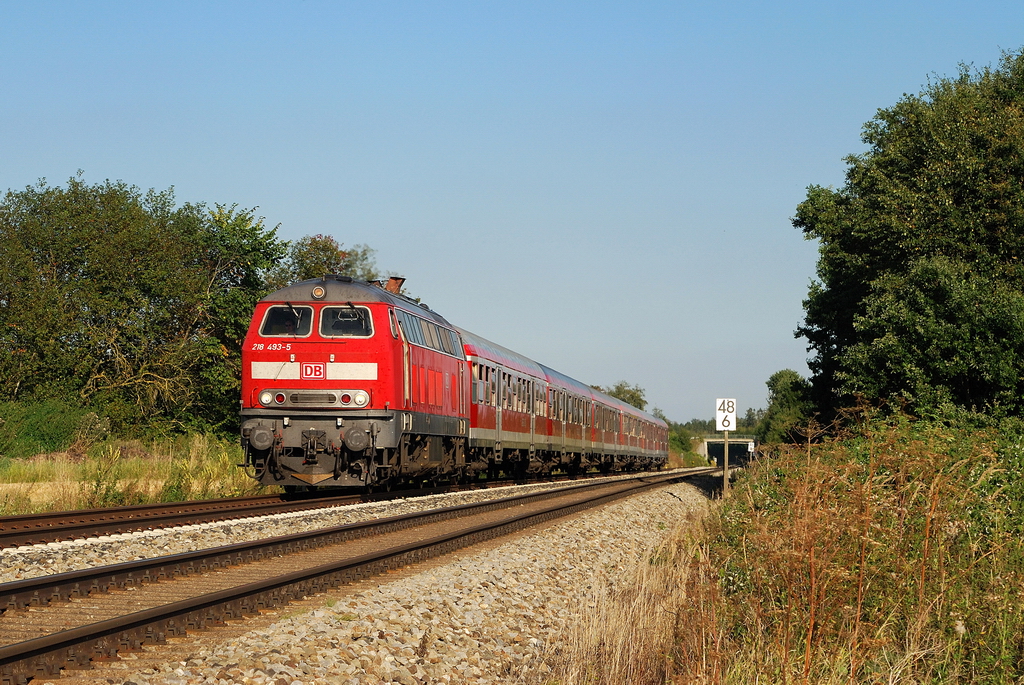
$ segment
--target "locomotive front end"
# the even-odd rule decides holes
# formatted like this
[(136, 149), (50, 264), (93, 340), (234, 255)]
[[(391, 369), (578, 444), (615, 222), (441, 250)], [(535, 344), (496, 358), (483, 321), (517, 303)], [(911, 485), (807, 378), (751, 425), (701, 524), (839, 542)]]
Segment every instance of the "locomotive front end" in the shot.
[(382, 288), (337, 275), (298, 283), (271, 294), (257, 305), (243, 348), (241, 432), (246, 464), (261, 483), (284, 486), (287, 491), (309, 486), (364, 487), (384, 478), (378, 471), (387, 468), (383, 455), (397, 447), (401, 434), (402, 353), (394, 311), (388, 302), (394, 297)]

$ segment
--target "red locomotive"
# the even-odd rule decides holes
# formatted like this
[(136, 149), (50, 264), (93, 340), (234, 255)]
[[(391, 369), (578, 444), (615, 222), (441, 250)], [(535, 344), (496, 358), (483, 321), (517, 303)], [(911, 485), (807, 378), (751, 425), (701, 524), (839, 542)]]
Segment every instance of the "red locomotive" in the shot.
[(392, 278), (387, 284), (366, 283), (342, 276), (327, 276), (283, 288), (258, 302), (243, 348), (241, 431), (246, 463), (262, 483), (281, 485), (290, 490), (306, 486), (363, 487), (425, 481), (450, 481), (503, 474), (513, 477), (556, 470), (577, 474), (593, 467), (605, 471), (660, 467), (667, 459), (667, 426), (663, 421), (518, 354), (454, 326), (434, 311), (400, 294), (401, 279)]

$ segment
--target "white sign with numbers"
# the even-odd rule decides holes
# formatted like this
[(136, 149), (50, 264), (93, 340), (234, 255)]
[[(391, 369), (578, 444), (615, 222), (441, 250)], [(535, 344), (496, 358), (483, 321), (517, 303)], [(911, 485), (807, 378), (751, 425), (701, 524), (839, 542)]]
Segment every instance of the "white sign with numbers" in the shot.
[(724, 399), (720, 398), (716, 400), (716, 431), (734, 431), (736, 427), (736, 399)]

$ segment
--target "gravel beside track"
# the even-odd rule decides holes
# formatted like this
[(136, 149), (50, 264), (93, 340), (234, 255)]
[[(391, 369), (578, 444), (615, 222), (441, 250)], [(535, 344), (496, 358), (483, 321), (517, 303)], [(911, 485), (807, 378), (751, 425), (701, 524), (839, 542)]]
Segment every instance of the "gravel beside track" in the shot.
[(617, 480), (633, 476), (613, 476), (578, 481), (504, 487), (348, 505), (313, 511), (300, 511), (235, 519), (163, 529), (140, 531), (83, 539), (0, 549), (0, 583), (141, 559), (188, 552), (363, 521), (450, 506), (565, 487), (572, 484)]
[[(178, 685), (244, 683), (255, 685), (351, 685), (367, 683), (543, 683), (551, 667), (545, 660), (581, 607), (586, 607), (596, 588), (605, 586), (640, 561), (677, 525), (704, 513), (708, 500), (693, 486), (677, 484), (619, 501), (502, 542), (467, 550), (453, 561), (431, 563), (388, 581), (365, 582), (352, 588), (335, 590), (314, 610), (280, 619), (271, 625), (225, 641), (202, 640), (187, 659), (136, 672), (130, 670), (130, 657), (118, 665), (116, 681), (145, 685)], [(88, 674), (103, 677), (103, 669)]]

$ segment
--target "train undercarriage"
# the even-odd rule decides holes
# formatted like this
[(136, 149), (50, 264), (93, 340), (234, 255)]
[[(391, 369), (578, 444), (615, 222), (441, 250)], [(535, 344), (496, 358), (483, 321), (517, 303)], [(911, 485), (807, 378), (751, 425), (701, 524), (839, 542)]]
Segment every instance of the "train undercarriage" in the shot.
[[(493, 442), (474, 444), (467, 434), (465, 420), (427, 415), (419, 418), (408, 412), (377, 411), (342, 417), (321, 415), (289, 416), (270, 414), (243, 416), (242, 434), (246, 466), (257, 480), (266, 485), (281, 485), (287, 490), (318, 488), (384, 488), (465, 482), (482, 479), (515, 479), (559, 473), (573, 476), (593, 471), (607, 473), (659, 467), (657, 459), (631, 455), (529, 448), (506, 449)], [(441, 434), (422, 431), (430, 424), (449, 431)]]

